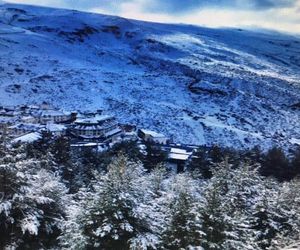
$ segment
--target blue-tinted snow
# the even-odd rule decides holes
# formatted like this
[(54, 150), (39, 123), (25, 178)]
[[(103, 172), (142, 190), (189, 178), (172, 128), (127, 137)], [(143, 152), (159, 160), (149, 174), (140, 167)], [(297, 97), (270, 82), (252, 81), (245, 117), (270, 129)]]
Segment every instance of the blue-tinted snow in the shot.
[(141, 22), (122, 18), (75, 11), (9, 4), (0, 5), (0, 104), (40, 103), (46, 101), (60, 108), (72, 110), (80, 109), (84, 110), (105, 109), (116, 115), (121, 122), (134, 123), (141, 127), (155, 130), (173, 138), (177, 142), (201, 144), (216, 144), (239, 147), (258, 144), (264, 147), (269, 147), (275, 144), (284, 145), (291, 145), (293, 141), (300, 140), (299, 109), (290, 107), (300, 102), (300, 39), (295, 36), (272, 32), (235, 29), (212, 29), (187, 25), (177, 25)]

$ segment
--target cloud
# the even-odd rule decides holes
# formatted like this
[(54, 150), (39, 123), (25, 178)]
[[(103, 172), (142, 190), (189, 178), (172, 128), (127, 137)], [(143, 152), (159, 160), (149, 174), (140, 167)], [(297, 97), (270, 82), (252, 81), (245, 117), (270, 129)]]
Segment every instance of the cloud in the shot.
[(253, 26), (300, 33), (300, 0), (5, 0), (10, 2), (40, 5), (81, 10), (122, 16), (124, 17), (149, 21), (176, 23), (185, 23), (217, 27), (224, 26), (231, 26), (235, 27), (246, 26)]
[(298, 0), (183, 0), (163, 0), (165, 1), (157, 0), (152, 0), (147, 2), (144, 7), (152, 12), (181, 13), (187, 12), (191, 11), (195, 9), (221, 8), (225, 9), (248, 10), (265, 10), (277, 8), (289, 7), (295, 5)]
[(100, 7), (104, 9), (108, 8), (109, 9), (110, 9), (119, 5), (118, 4), (128, 1), (130, 0), (61, 0), (64, 4), (70, 8), (77, 9), (90, 9)]
[(194, 10), (194, 9), (215, 8), (235, 9), (246, 10), (265, 10), (275, 8), (289, 7), (294, 5), (298, 0), (7, 0), (13, 2), (34, 4), (51, 6), (56, 7), (60, 6), (68, 8), (79, 9), (91, 9), (98, 8), (111, 10), (113, 9), (118, 10), (120, 5), (125, 4), (130, 4), (134, 3), (136, 4), (143, 5), (144, 10), (148, 12), (157, 13), (161, 12), (170, 13), (182, 13)]

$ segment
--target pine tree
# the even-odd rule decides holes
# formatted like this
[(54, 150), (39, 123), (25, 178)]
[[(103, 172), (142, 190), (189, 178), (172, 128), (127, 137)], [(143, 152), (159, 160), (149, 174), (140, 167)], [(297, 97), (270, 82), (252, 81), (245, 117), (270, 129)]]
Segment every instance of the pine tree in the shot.
[(289, 208), (288, 209), (280, 203), (280, 195), (279, 190), (275, 187), (271, 188), (273, 189), (266, 190), (263, 199), (257, 203), (253, 211), (252, 222), (252, 227), (256, 232), (255, 240), (261, 249), (267, 249), (271, 247), (272, 242), (282, 235), (286, 237), (294, 231), (293, 225), (294, 223), (294, 217)]
[[(276, 184), (277, 190), (277, 195), (276, 199), (269, 199), (272, 206), (271, 206), (273, 213), (272, 217), (277, 219), (271, 223), (272, 226), (277, 225), (276, 230), (277, 234), (272, 240), (271, 244), (270, 249), (280, 249), (289, 245), (295, 244), (299, 246), (300, 238), (300, 196), (299, 192), (300, 184), (300, 180), (297, 178), (289, 182), (283, 183), (283, 185), (279, 187)], [(270, 197), (268, 194), (268, 198)]]
[(29, 157), (33, 157), (37, 158), (41, 157), (47, 153), (49, 153), (52, 140), (52, 134), (46, 130), (41, 132), (41, 138), (36, 141), (33, 142), (26, 145), (26, 150)]
[(197, 200), (195, 192), (193, 188), (189, 186), (197, 183), (188, 176), (189, 175), (184, 174), (177, 176), (175, 180), (176, 184), (175, 190), (173, 190), (173, 197), (170, 201), (170, 214), (163, 237), (164, 249), (189, 249), (187, 248), (195, 249), (197, 246), (199, 249), (202, 234), (200, 224), (199, 215), (197, 207)]
[(268, 177), (269, 176), (275, 177), (280, 181), (289, 180), (292, 176), (292, 169), (289, 165), (289, 161), (286, 156), (282, 149), (275, 147), (268, 151), (263, 160), (261, 168), (261, 174)]
[(61, 136), (59, 137), (58, 137), (52, 142), (50, 146), (50, 150), (57, 164), (61, 164), (66, 165), (70, 164), (71, 153), (70, 150), (70, 140), (66, 137)]
[[(149, 223), (144, 215), (144, 211), (141, 210), (142, 206), (144, 193), (147, 188), (144, 185), (145, 171), (140, 164), (131, 162), (123, 155), (119, 155), (108, 167), (107, 173), (96, 176), (96, 182), (93, 183), (92, 189), (84, 194), (85, 198), (82, 200), (80, 210), (77, 214), (75, 220), (71, 218), (77, 225), (78, 230), (74, 233), (73, 228), (67, 227), (73, 223), (66, 224), (66, 233), (61, 239), (62, 245), (69, 249), (78, 249), (78, 244), (85, 247), (82, 249), (144, 249), (154, 247), (156, 237), (153, 237), (150, 228)], [(79, 234), (83, 240), (79, 242), (75, 239)]]
[(41, 161), (33, 158), (28, 158), (23, 149), (12, 149), (6, 151), (6, 156), (0, 159), (0, 192), (1, 196), (0, 205), (0, 248), (11, 247), (16, 247), (20, 249), (36, 249), (53, 245), (60, 230), (67, 201), (66, 195), (67, 190), (57, 175), (49, 170), (44, 168), (45, 160)]
[(293, 177), (298, 176), (300, 176), (300, 146), (299, 146), (294, 153), (293, 156), (291, 164), (291, 166), (293, 170)]
[(205, 202), (201, 209), (202, 219), (202, 229), (204, 233), (203, 244), (204, 249), (256, 249), (256, 246), (254, 238), (255, 230), (251, 229), (248, 221), (252, 213), (252, 208), (261, 191), (263, 181), (257, 172), (256, 168), (253, 168), (246, 165), (235, 168), (225, 162), (215, 169), (214, 170), (214, 175), (205, 189), (204, 196)]
[(166, 160), (166, 153), (160, 149), (161, 148), (151, 142), (145, 142), (147, 155), (143, 160), (144, 166), (149, 171), (154, 169), (158, 165), (162, 163)]
[(192, 160), (187, 169), (190, 171), (193, 171), (199, 173), (202, 178), (207, 179), (211, 178), (212, 177), (212, 173), (211, 168), (214, 166), (212, 165), (208, 158), (208, 153), (206, 148), (199, 148), (193, 155), (193, 156)]
[(225, 200), (223, 196), (224, 192), (225, 183), (223, 179), (219, 177), (213, 177), (211, 181), (206, 187), (203, 195), (204, 197), (204, 201), (201, 205), (200, 210), (202, 225), (203, 236), (201, 240), (201, 245), (204, 249), (211, 250), (217, 250), (222, 249), (222, 247), (227, 238), (227, 231), (231, 230), (231, 224), (226, 215), (224, 211), (224, 202)]
[(224, 159), (224, 153), (220, 147), (216, 145), (214, 145), (209, 152), (210, 158), (213, 163), (221, 163)]
[(243, 153), (244, 160), (248, 161), (252, 164), (261, 164), (262, 162), (262, 158), (263, 154), (261, 148), (258, 146), (256, 146), (249, 150), (245, 150)]

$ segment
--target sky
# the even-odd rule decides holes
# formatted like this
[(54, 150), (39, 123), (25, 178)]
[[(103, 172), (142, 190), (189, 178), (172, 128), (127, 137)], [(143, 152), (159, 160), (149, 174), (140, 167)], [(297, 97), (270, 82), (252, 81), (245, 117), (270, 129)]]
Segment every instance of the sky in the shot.
[(73, 9), (115, 15), (130, 18), (149, 21), (175, 23), (182, 23), (213, 27), (245, 27), (264, 28), (295, 33), (300, 33), (300, 0), (6, 0), (6, 2), (20, 3)]

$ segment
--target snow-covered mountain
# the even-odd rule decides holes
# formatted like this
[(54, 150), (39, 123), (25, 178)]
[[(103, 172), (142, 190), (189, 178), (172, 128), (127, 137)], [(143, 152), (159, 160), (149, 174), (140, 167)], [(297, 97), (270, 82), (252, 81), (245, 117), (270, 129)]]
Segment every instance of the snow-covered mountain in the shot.
[(0, 103), (4, 105), (48, 102), (67, 109), (106, 109), (115, 114), (121, 122), (133, 123), (143, 127), (163, 132), (178, 142), (202, 144), (217, 144), (238, 147), (256, 145), (268, 147), (274, 144), (289, 146), (300, 141), (300, 37), (264, 31), (257, 32), (238, 29), (213, 29), (184, 25), (161, 24), (130, 20), (118, 17), (67, 10), (8, 4), (1, 4), (0, 9)]

